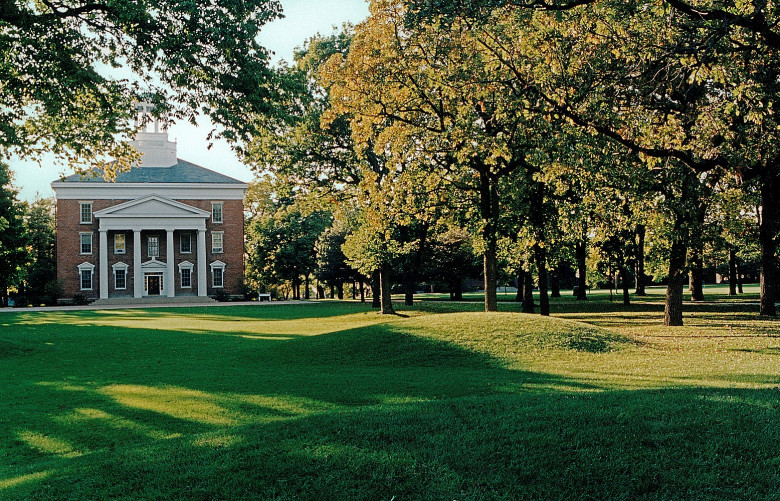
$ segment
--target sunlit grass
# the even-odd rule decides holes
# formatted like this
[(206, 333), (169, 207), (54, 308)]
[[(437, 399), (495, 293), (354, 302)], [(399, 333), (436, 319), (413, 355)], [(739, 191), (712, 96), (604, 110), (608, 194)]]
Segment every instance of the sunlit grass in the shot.
[(517, 303), (501, 302), (500, 312), (485, 314), (479, 303), (432, 301), (400, 309), (400, 316), (383, 316), (356, 302), (242, 307), (11, 313), (0, 315), (0, 499), (126, 498), (397, 499), (680, 498), (772, 498), (780, 484), (780, 426), (780, 334), (777, 321), (758, 318), (749, 302), (732, 302), (710, 290), (707, 303), (686, 304), (685, 327), (663, 327), (661, 290), (627, 308), (599, 293), (582, 303), (567, 296), (552, 302), (553, 318), (520, 314)]

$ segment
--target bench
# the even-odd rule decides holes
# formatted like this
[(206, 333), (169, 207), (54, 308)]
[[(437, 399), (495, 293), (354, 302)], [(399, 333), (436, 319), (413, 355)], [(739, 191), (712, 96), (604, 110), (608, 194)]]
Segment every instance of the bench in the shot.
[(262, 302), (265, 298), (266, 299), (269, 301), (271, 301), (271, 294), (269, 293), (259, 293), (258, 296), (258, 301)]

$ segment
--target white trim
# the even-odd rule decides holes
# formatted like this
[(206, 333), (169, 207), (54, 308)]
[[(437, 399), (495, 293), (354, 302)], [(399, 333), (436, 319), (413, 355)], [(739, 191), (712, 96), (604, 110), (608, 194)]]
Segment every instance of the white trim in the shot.
[[(221, 201), (211, 201), (211, 222), (214, 224), (223, 224), (224, 220), (224, 203)], [(214, 219), (214, 213), (215, 205), (219, 207), (220, 218), (218, 221)]]
[[(90, 231), (91, 232), (79, 232), (79, 255), (92, 255), (94, 251), (94, 232)], [(90, 236), (90, 252), (83, 252), (83, 245), (82, 238), (85, 234)]]
[[(79, 200), (79, 218), (80, 224), (92, 224), (94, 219), (93, 201)], [(83, 212), (83, 205), (89, 205), (90, 209), (90, 220), (85, 222), (82, 218)]]
[[(192, 245), (193, 241), (192, 236), (192, 231), (188, 231), (184, 230), (186, 231), (181, 231), (179, 232), (180, 254), (191, 254), (192, 252)], [(184, 251), (182, 248), (182, 236), (186, 234), (189, 238), (189, 251)]]
[(192, 269), (190, 270), (194, 269), (194, 264), (188, 261), (184, 261), (178, 264), (179, 269), (185, 269), (183, 268)]
[[(94, 273), (95, 265), (88, 262), (84, 262), (77, 266), (77, 268), (79, 271), (79, 290), (84, 291), (90, 291), (94, 290)], [(83, 288), (82, 273), (86, 271), (90, 273), (90, 288)]]
[(166, 272), (166, 263), (153, 258), (141, 264), (140, 268), (145, 272), (143, 273), (152, 272)]
[[(128, 273), (129, 265), (123, 262), (119, 262), (112, 265), (112, 267), (114, 278), (114, 290), (127, 290), (127, 285)], [(123, 271), (125, 280), (125, 287), (120, 288), (116, 286), (117, 271)]]
[[(212, 240), (212, 244), (211, 253), (214, 254), (223, 254), (224, 252), (224, 231), (213, 231), (211, 232)], [(214, 241), (214, 236), (216, 235), (220, 235), (221, 245), (222, 246), (218, 249), (220, 250), (215, 250)]]
[[(127, 237), (126, 233), (122, 232), (116, 232), (118, 233), (114, 233), (113, 246), (113, 253), (116, 255), (122, 255), (126, 254), (127, 244)], [(117, 245), (116, 247), (117, 240), (117, 236), (118, 236), (121, 235), (124, 237), (124, 247), (125, 248), (120, 251), (117, 250)]]
[(55, 193), (58, 200), (76, 200), (88, 198), (97, 199), (130, 200), (149, 195), (150, 191), (165, 193), (168, 198), (186, 200), (243, 200), (244, 192), (248, 189), (248, 185), (244, 183), (229, 184), (225, 183), (118, 183), (72, 182), (55, 181), (50, 184)]
[[(225, 275), (224, 271), (226, 266), (226, 264), (218, 259), (210, 264), (212, 275), (212, 279), (211, 284), (212, 288), (224, 288)], [(214, 285), (214, 269), (221, 269), (221, 277), (222, 281), (221, 285)]]
[[(192, 274), (194, 267), (193, 263), (188, 261), (184, 261), (178, 264), (179, 271), (180, 287), (183, 289), (192, 289)], [(183, 285), (183, 270), (189, 270), (189, 285)]]
[[(160, 235), (147, 235), (147, 257), (152, 258), (156, 258), (160, 257)], [(156, 254), (150, 254), (151, 245), (150, 244), (152, 239), (156, 239)]]
[(209, 212), (175, 200), (152, 193), (142, 197), (134, 199), (130, 201), (115, 205), (109, 207), (95, 212), (94, 217), (101, 218), (139, 216), (138, 214), (123, 214), (121, 213), (149, 202), (158, 202), (172, 209), (178, 209), (178, 211), (167, 214), (144, 214), (143, 217), (168, 217), (172, 216), (181, 217), (210, 217)]

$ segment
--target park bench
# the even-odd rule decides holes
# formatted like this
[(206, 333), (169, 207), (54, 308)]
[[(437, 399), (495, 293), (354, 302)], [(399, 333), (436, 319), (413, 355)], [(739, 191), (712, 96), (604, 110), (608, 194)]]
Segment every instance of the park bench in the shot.
[(258, 301), (262, 302), (265, 298), (266, 299), (269, 301), (271, 301), (271, 294), (269, 293), (259, 293), (258, 296)]

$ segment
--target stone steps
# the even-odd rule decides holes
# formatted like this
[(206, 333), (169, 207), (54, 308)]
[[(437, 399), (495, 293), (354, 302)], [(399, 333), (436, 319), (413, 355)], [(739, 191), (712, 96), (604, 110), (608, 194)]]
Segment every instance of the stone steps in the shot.
[(204, 303), (216, 303), (214, 299), (208, 297), (192, 296), (178, 296), (174, 297), (158, 296), (146, 296), (141, 298), (121, 297), (98, 299), (91, 304), (96, 306), (117, 305), (144, 305), (181, 304)]

